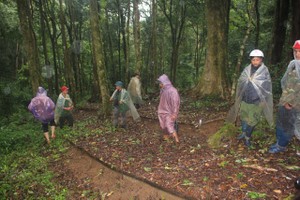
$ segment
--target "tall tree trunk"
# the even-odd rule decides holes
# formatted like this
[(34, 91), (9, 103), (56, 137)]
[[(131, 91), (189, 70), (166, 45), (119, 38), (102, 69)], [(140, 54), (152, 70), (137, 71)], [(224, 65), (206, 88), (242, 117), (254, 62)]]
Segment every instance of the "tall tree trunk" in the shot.
[(289, 1), (285, 0), (277, 0), (276, 4), (275, 21), (274, 20), (273, 36), (271, 44), (271, 53), (270, 64), (274, 65), (279, 63), (281, 61), (283, 48), (285, 43), (286, 34), (288, 17), (289, 11)]
[(300, 6), (300, 0), (293, 0), (291, 1), (292, 17), (292, 27), (291, 36), (292, 42), (293, 44), (295, 40), (299, 40), (300, 38), (300, 14), (299, 10)]
[(94, 62), (96, 65), (98, 78), (98, 82), (100, 90), (99, 92), (101, 96), (100, 102), (102, 102), (102, 109), (102, 113), (105, 117), (109, 116), (110, 112), (109, 93), (107, 82), (107, 78), (106, 73), (104, 62), (104, 56), (102, 44), (102, 38), (101, 34), (100, 29), (101, 22), (99, 18), (99, 7), (97, 1), (98, 0), (90, 0), (90, 21), (92, 37), (92, 46)]
[(207, 53), (206, 57), (204, 70), (201, 76), (197, 85), (193, 90), (196, 96), (200, 96), (211, 95), (219, 97), (224, 98), (227, 92), (227, 85), (228, 87), (225, 71), (227, 69), (228, 57), (227, 53), (228, 45), (228, 20), (229, 16), (230, 0), (206, 0), (206, 8), (207, 30)]
[(114, 52), (112, 38), (110, 33), (112, 32), (110, 32), (109, 19), (108, 9), (106, 6), (105, 11), (105, 25), (107, 34), (107, 38), (106, 40), (108, 44), (109, 53), (107, 61), (108, 60), (109, 60), (109, 64), (111, 64), (107, 67), (110, 68), (112, 71), (112, 73), (110, 78), (115, 76), (116, 72), (115, 67), (114, 55), (113, 50)]
[(140, 37), (140, 19), (139, 4), (139, 0), (134, 0), (134, 24), (133, 22), (134, 28), (133, 26), (134, 32), (134, 38), (135, 56), (136, 60), (135, 61), (135, 70), (139, 72), (141, 71), (142, 59), (141, 61)]
[(31, 83), (32, 89), (33, 94), (35, 94), (37, 89), (39, 86), (41, 82), (41, 78), (40, 76), (41, 74), (38, 51), (36, 41), (36, 39), (33, 27), (32, 17), (31, 4), (31, 0), (26, 1), (24, 0), (17, 0), (18, 13), (19, 17), (21, 30), (23, 35), (23, 41), (28, 61), (29, 72), (30, 76), (29, 79)]
[[(67, 42), (66, 33), (65, 26), (66, 28), (66, 23), (64, 11), (63, 7), (62, 0), (59, 0), (60, 6), (60, 15), (59, 13), (60, 19), (61, 29), (62, 41), (64, 57), (64, 69), (66, 81), (70, 88), (75, 90), (75, 88), (73, 65), (74, 63), (72, 62), (71, 53), (72, 53), (70, 48), (68, 47)], [(72, 95), (74, 92), (75, 91), (72, 91)]]
[(130, 56), (129, 57), (130, 53), (130, 25), (131, 19), (130, 21), (131, 17), (131, 1), (129, 0), (127, 6), (127, 15), (126, 32), (126, 42), (127, 46), (126, 51), (126, 55), (128, 55), (126, 60), (125, 71), (124, 81), (126, 85), (128, 83), (127, 80), (130, 80), (129, 70)]
[(257, 0), (255, 0), (254, 3), (255, 12), (256, 16), (256, 26), (255, 41), (255, 48), (258, 48), (259, 44), (260, 27), (260, 18), (259, 5), (259, 1)]
[[(53, 87), (55, 88), (56, 94), (58, 94), (60, 90), (59, 91), (58, 78), (58, 67), (57, 56), (58, 54), (56, 50), (57, 44), (57, 25), (56, 21), (55, 10), (56, 0), (48, 1), (42, 0), (44, 3), (44, 10), (47, 10), (46, 14), (47, 14), (44, 18), (51, 44), (52, 55), (52, 59), (54, 71), (54, 85)], [(49, 21), (49, 20), (51, 21), (51, 26)], [(45, 30), (42, 31), (45, 32)], [(50, 59), (49, 62), (50, 64)], [(52, 29), (52, 33), (51, 31)]]
[(150, 49), (150, 59), (149, 66), (151, 70), (151, 72), (154, 72), (149, 76), (153, 76), (150, 79), (150, 83), (153, 83), (152, 86), (155, 87), (155, 81), (158, 77), (158, 67), (157, 48), (157, 20), (156, 22), (157, 14), (157, 4), (156, 0), (152, 0), (152, 16), (151, 14), (152, 19), (151, 36), (151, 45), (149, 51)]
[(171, 57), (170, 74), (170, 78), (174, 83), (176, 80), (176, 72), (178, 63), (178, 59), (179, 49), (183, 35), (185, 20), (186, 22), (186, 16), (187, 6), (185, 2), (183, 1), (172, 1), (167, 2), (167, 0), (162, 0), (162, 10), (168, 21), (170, 26), (171, 34), (172, 50)]
[(43, 52), (44, 58), (44, 62), (43, 71), (42, 75), (47, 79), (49, 92), (48, 93), (48, 94), (53, 95), (53, 87), (52, 76), (52, 72), (49, 60), (48, 55), (47, 41), (46, 34), (45, 15), (46, 12), (44, 8), (45, 7), (44, 2), (43, 0), (39, 0), (39, 5), (40, 23), (40, 33), (42, 40)]

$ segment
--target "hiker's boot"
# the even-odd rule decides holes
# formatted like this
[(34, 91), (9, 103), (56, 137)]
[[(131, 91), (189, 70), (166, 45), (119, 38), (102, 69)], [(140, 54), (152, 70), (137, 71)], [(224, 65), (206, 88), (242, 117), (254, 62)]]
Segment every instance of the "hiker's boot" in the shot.
[(245, 146), (250, 147), (251, 146), (250, 137), (245, 136), (244, 139), (245, 137), (244, 144)]

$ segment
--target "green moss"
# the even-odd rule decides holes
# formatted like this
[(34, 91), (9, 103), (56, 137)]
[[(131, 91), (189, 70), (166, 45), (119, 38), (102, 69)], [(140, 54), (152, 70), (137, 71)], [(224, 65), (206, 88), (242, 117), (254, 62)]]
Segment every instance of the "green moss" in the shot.
[(233, 137), (235, 136), (238, 131), (238, 128), (233, 124), (229, 123), (225, 123), (219, 130), (208, 138), (208, 145), (212, 148), (218, 148), (222, 147), (225, 143), (227, 141)]

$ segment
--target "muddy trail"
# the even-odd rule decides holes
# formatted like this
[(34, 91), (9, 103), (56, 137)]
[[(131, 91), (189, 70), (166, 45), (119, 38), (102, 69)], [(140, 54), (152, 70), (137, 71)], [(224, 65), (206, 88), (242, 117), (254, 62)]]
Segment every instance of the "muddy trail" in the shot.
[[(293, 196), (296, 192), (293, 186), (294, 181), (298, 176), (300, 163), (298, 158), (295, 154), (295, 140), (292, 146), (287, 152), (276, 155), (267, 154), (267, 149), (272, 140), (271, 134), (256, 137), (254, 143), (254, 149), (249, 149), (234, 138), (224, 141), (223, 148), (211, 149), (207, 143), (207, 138), (218, 130), (223, 125), (224, 111), (207, 109), (203, 114), (188, 108), (182, 112), (179, 118), (179, 133), (180, 143), (176, 144), (173, 140), (163, 140), (157, 119), (155, 117), (155, 104), (139, 111), (143, 117), (141, 123), (135, 123), (129, 117), (128, 124), (128, 129), (115, 129), (111, 127), (109, 122), (97, 119), (96, 114), (96, 109), (89, 109), (79, 110), (75, 116), (77, 121), (84, 122), (84, 133), (79, 137), (69, 139), (74, 145), (68, 151), (63, 161), (55, 162), (52, 167), (57, 173), (56, 180), (71, 189), (72, 193), (70, 199), (182, 199), (281, 199)], [(200, 127), (198, 123), (200, 116), (204, 123)]]

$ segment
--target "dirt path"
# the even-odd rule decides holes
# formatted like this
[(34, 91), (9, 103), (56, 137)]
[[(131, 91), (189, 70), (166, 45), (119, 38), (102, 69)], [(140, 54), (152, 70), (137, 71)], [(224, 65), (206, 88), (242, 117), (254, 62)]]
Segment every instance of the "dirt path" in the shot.
[(71, 147), (67, 153), (66, 160), (64, 160), (64, 165), (68, 171), (75, 175), (77, 179), (84, 180), (88, 180), (90, 185), (94, 188), (98, 188), (104, 198), (109, 196), (109, 199), (145, 199), (149, 200), (164, 199), (169, 199), (176, 200), (181, 198), (167, 192), (161, 190), (145, 183), (125, 175), (119, 173), (106, 167), (96, 160), (90, 157), (89, 155), (75, 147)]
[[(89, 120), (85, 127), (89, 134), (73, 140), (77, 147), (85, 150), (86, 154), (75, 148), (68, 151), (66, 160), (60, 167), (61, 174), (57, 176), (62, 184), (73, 191), (69, 199), (181, 199), (141, 181), (126, 177), (98, 163), (102, 161), (135, 177), (139, 180), (151, 181), (155, 185), (173, 192), (186, 199), (249, 199), (253, 196), (263, 199), (283, 199), (294, 194), (293, 181), (299, 175), (297, 170), (292, 168), (299, 165), (299, 159), (295, 155), (295, 149), (291, 147), (287, 152), (276, 155), (267, 154), (268, 147), (272, 142), (269, 134), (255, 135), (253, 142), (254, 149), (246, 149), (242, 143), (234, 138), (224, 141), (226, 145), (218, 149), (212, 149), (208, 147), (207, 140), (208, 136), (218, 130), (223, 123), (222, 120), (213, 120), (207, 117), (201, 127), (194, 123), (199, 119), (198, 115), (187, 113), (185, 119), (180, 121), (179, 132), (180, 144), (176, 145), (173, 140), (169, 141), (161, 141), (161, 133), (157, 119), (151, 118), (151, 110), (147, 112), (150, 116), (144, 117), (140, 124), (129, 121), (127, 130), (120, 129), (114, 130), (107, 126), (100, 120)], [(95, 112), (80, 111), (77, 120), (84, 119), (92, 116)], [(261, 126), (257, 133), (266, 132)], [(216, 119), (220, 119), (222, 115), (214, 115)], [(270, 168), (274, 171), (264, 170)]]

